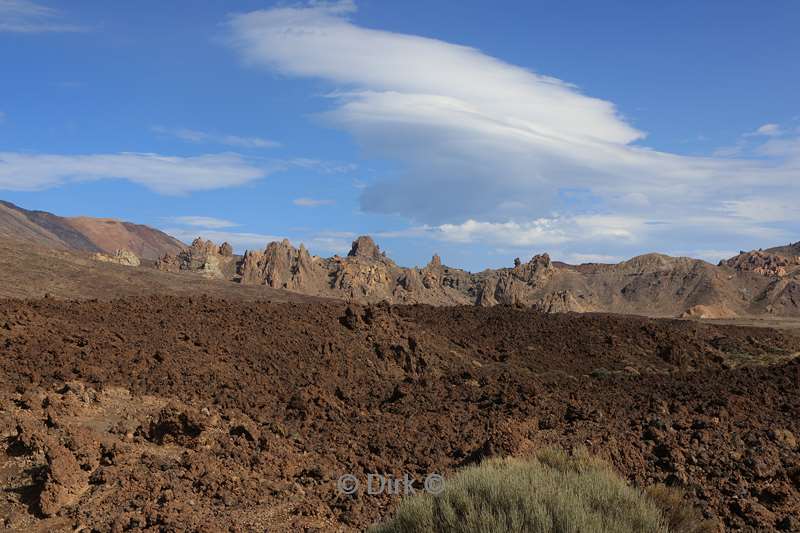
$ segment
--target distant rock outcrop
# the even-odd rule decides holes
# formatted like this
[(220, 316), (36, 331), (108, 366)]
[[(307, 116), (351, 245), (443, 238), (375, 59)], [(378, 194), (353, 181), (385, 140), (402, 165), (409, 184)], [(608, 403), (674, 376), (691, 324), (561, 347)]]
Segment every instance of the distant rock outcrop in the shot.
[(586, 303), (582, 302), (569, 290), (561, 290), (549, 294), (540, 299), (533, 304), (533, 307), (543, 312), (548, 313), (581, 312), (591, 311), (591, 309)]
[(118, 249), (112, 254), (96, 253), (92, 256), (96, 261), (115, 263), (125, 266), (136, 267), (140, 266), (141, 262), (139, 258), (132, 252), (122, 249)]
[(360, 236), (352, 243), (352, 247), (347, 257), (356, 257), (368, 259), (374, 259), (378, 260), (385, 257), (385, 254), (381, 252), (371, 237), (367, 236)]
[(208, 278), (227, 279), (232, 279), (236, 271), (237, 257), (233, 254), (233, 250), (230, 244), (226, 242), (219, 246), (209, 240), (198, 238), (192, 242), (190, 247), (175, 254), (166, 254), (158, 259), (156, 263), (156, 268), (163, 271), (176, 273), (183, 271), (199, 273)]
[(796, 256), (786, 256), (759, 250), (758, 251), (742, 252), (738, 255), (720, 263), (741, 272), (750, 271), (763, 276), (772, 277), (785, 277), (794, 268), (800, 266), (800, 257)]
[(185, 271), (229, 279), (246, 285), (259, 285), (317, 296), (339, 298), (359, 303), (387, 301), (392, 303), (446, 305), (512, 305), (533, 307), (547, 313), (597, 311), (654, 315), (717, 318), (768, 313), (777, 315), (800, 316), (800, 260), (766, 252), (751, 252), (737, 256), (716, 266), (700, 260), (656, 254), (646, 254), (615, 265), (592, 264), (575, 266), (553, 262), (548, 254), (535, 255), (527, 262), (515, 258), (512, 267), (473, 273), (446, 266), (437, 254), (422, 268), (404, 268), (393, 262), (369, 236), (361, 236), (354, 240), (348, 255), (325, 258), (313, 256), (302, 245), (295, 247), (287, 240), (269, 243), (264, 250), (247, 251), (243, 256), (235, 256), (228, 244), (218, 245), (198, 238), (185, 252), (164, 257), (157, 262), (160, 269), (175, 272)]
[(270, 242), (263, 252), (255, 251), (247, 251), (238, 268), (241, 282), (247, 284), (263, 284), (273, 288), (280, 288), (294, 290), (311, 289), (311, 285), (316, 285), (322, 275), (321, 271), (315, 272), (314, 263), (310, 255), (302, 244), (299, 249), (294, 248), (287, 239), (280, 242)]

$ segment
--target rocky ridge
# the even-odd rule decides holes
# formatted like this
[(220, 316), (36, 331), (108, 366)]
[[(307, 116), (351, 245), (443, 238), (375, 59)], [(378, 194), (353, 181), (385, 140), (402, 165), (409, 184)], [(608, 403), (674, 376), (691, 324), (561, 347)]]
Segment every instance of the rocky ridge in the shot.
[(711, 318), (766, 315), (800, 317), (800, 256), (785, 256), (770, 250), (744, 252), (716, 266), (701, 260), (657, 254), (646, 254), (615, 265), (605, 264), (570, 265), (552, 262), (548, 254), (536, 255), (526, 262), (516, 258), (512, 267), (473, 273), (444, 265), (437, 254), (423, 267), (401, 267), (391, 260), (369, 236), (361, 236), (354, 241), (348, 255), (327, 258), (311, 255), (303, 245), (296, 249), (288, 240), (269, 243), (263, 251), (248, 251), (242, 256), (233, 255), (231, 246), (198, 239), (188, 248), (176, 254), (167, 254), (157, 262), (157, 268), (171, 272), (190, 272), (249, 285), (261, 285), (315, 296), (338, 298), (359, 303), (389, 302), (398, 304), (469, 305), (489, 306), (512, 305), (531, 307), (546, 312), (599, 312)]

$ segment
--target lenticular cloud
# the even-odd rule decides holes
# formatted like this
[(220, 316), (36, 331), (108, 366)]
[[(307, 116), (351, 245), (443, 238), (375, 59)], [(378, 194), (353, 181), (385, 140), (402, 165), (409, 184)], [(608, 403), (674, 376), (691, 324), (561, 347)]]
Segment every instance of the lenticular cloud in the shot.
[[(529, 224), (541, 217), (551, 217), (561, 190), (584, 190), (592, 199), (592, 212), (663, 222), (688, 213), (726, 219), (726, 205), (746, 198), (757, 188), (771, 191), (764, 201), (799, 192), (798, 158), (737, 160), (706, 157), (688, 157), (651, 150), (639, 144), (646, 136), (626, 121), (612, 103), (585, 95), (568, 83), (503, 62), (473, 48), (422, 37), (360, 27), (351, 21), (356, 6), (350, 1), (271, 9), (232, 16), (229, 22), (230, 42), (248, 64), (267, 68), (289, 76), (322, 79), (333, 84), (332, 108), (322, 116), (330, 123), (353, 134), (368, 155), (395, 162), (402, 168), (399, 178), (372, 183), (362, 192), (361, 203), (365, 211), (399, 214), (423, 224), (460, 224), (470, 221)], [(582, 213), (562, 211), (559, 216), (576, 216)]]

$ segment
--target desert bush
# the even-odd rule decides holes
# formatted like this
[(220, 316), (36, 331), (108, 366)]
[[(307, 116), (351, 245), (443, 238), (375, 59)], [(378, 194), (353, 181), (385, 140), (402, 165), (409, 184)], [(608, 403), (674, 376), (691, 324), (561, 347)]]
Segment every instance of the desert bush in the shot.
[[(580, 450), (571, 456), (556, 450), (546, 450), (529, 459), (508, 458), (488, 460), (478, 466), (467, 467), (448, 479), (440, 495), (420, 494), (403, 499), (392, 521), (370, 528), (370, 533), (419, 533), (423, 532), (452, 533), (635, 533), (694, 533), (702, 530), (689, 528), (701, 522), (689, 512), (684, 516), (674, 516), (674, 523), (659, 506), (657, 499), (627, 484), (608, 464)], [(658, 492), (659, 497), (674, 505), (676, 492)]]
[(683, 498), (683, 491), (675, 488), (659, 484), (646, 489), (644, 494), (657, 505), (664, 515), (670, 532), (677, 533), (713, 533), (717, 530), (712, 523), (701, 518), (696, 508), (688, 504)]

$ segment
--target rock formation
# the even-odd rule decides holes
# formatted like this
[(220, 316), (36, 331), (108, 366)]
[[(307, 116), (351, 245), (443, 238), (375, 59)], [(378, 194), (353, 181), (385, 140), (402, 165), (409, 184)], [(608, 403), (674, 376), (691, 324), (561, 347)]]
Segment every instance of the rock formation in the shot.
[(115, 263), (125, 266), (138, 267), (141, 263), (139, 258), (133, 252), (122, 249), (118, 249), (112, 255), (97, 252), (91, 257), (97, 261)]
[(760, 250), (757, 251), (743, 252), (736, 256), (720, 263), (741, 272), (750, 271), (763, 276), (772, 277), (785, 277), (794, 268), (800, 266), (800, 256), (789, 257)]
[(235, 256), (228, 244), (218, 245), (198, 238), (184, 253), (162, 257), (157, 268), (173, 272), (189, 271), (251, 285), (259, 285), (317, 296), (345, 299), (357, 303), (387, 302), (410, 304), (421, 303), (437, 305), (528, 305), (547, 313), (599, 311), (667, 316), (719, 318), (770, 313), (775, 315), (800, 316), (800, 258), (783, 256), (769, 251), (743, 253), (716, 266), (700, 260), (656, 254), (646, 254), (615, 265), (591, 264), (575, 266), (553, 262), (548, 254), (535, 255), (527, 261), (516, 258), (512, 267), (473, 273), (446, 266), (437, 254), (424, 267), (404, 268), (393, 262), (369, 236), (361, 236), (354, 240), (347, 256), (326, 258), (312, 256), (302, 244), (297, 249), (287, 240), (271, 243), (262, 251), (248, 251), (242, 256)]
[(322, 275), (322, 271), (316, 271), (313, 259), (302, 244), (299, 249), (294, 248), (288, 240), (269, 243), (263, 252), (247, 250), (238, 268), (241, 283), (250, 284), (263, 284), (273, 288), (280, 288), (294, 290), (311, 289), (311, 285)]
[(235, 272), (238, 259), (233, 253), (232, 246), (226, 242), (219, 246), (211, 241), (200, 238), (195, 238), (190, 247), (175, 254), (166, 254), (158, 259), (156, 263), (156, 268), (163, 271), (176, 273), (183, 271), (199, 273), (208, 278), (227, 279), (232, 279)]

